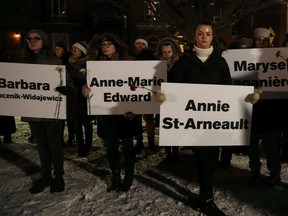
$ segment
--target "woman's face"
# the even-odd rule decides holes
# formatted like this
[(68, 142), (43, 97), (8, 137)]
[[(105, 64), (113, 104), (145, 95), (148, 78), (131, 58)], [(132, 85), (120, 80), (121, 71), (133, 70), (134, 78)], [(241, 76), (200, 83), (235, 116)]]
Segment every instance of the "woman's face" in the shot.
[(266, 38), (260, 37), (256, 39), (255, 40), (255, 47), (258, 48), (267, 48), (271, 45), (270, 44), (269, 38)]
[(195, 45), (199, 48), (206, 49), (210, 48), (213, 38), (213, 31), (211, 26), (209, 25), (199, 25), (196, 29), (195, 35), (194, 37), (195, 41)]
[(139, 42), (135, 43), (134, 47), (135, 49), (134, 50), (136, 54), (140, 53), (141, 52), (145, 49), (147, 49), (146, 45), (144, 45), (146, 44), (142, 42)]
[(164, 59), (167, 60), (171, 59), (173, 54), (173, 50), (171, 45), (164, 45), (162, 48), (162, 54)]
[(104, 55), (110, 58), (111, 58), (116, 51), (115, 45), (112, 42), (108, 41), (103, 41), (100, 46), (101, 46), (102, 51)]
[(55, 55), (59, 58), (63, 57), (64, 55), (64, 49), (62, 47), (56, 46), (55, 45), (54, 51)]
[(30, 33), (29, 35), (26, 39), (29, 49), (33, 51), (35, 53), (37, 53), (43, 48), (44, 42), (41, 36), (36, 33), (32, 33), (34, 32)]
[(81, 58), (82, 54), (81, 50), (75, 46), (72, 46), (71, 52), (71, 56), (74, 58)]

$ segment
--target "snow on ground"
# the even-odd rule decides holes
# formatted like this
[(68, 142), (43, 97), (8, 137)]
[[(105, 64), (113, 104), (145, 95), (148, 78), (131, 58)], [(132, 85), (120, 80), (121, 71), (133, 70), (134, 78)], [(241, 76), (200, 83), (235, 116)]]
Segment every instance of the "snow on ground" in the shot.
[[(111, 173), (109, 169), (105, 148), (95, 134), (92, 152), (87, 158), (80, 159), (76, 157), (76, 146), (69, 148), (65, 147), (65, 173), (64, 177), (66, 185), (65, 192), (51, 194), (48, 187), (44, 192), (37, 194), (32, 194), (28, 192), (33, 180), (39, 177), (39, 160), (36, 146), (28, 144), (29, 130), (27, 123), (21, 122), (17, 117), (17, 131), (12, 137), (14, 143), (0, 145), (0, 216), (34, 215), (51, 216), (55, 215), (60, 216), (85, 215), (110, 216), (114, 215), (121, 216), (198, 216), (203, 214), (197, 210), (196, 205), (198, 190), (197, 178), (195, 170), (195, 165), (192, 151), (188, 148), (180, 148), (180, 162), (176, 165), (170, 165), (165, 162), (165, 152), (163, 148), (159, 148), (156, 154), (149, 154), (145, 151), (137, 157), (135, 169), (135, 179), (130, 190), (125, 193), (105, 192), (110, 183)], [(283, 163), (281, 182), (277, 187), (267, 187), (264, 183), (253, 187), (248, 184), (251, 175), (248, 168), (248, 157), (233, 155), (232, 166), (228, 169), (217, 168), (215, 176), (215, 202), (228, 216), (288, 216), (288, 163)], [(265, 163), (263, 158), (263, 181), (268, 174)]]

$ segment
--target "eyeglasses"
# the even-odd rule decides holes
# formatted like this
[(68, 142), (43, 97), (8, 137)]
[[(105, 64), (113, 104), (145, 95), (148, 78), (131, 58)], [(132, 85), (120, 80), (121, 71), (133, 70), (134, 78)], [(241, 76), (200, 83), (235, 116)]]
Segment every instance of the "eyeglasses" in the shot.
[(100, 47), (102, 48), (106, 47), (109, 48), (113, 45), (115, 45), (111, 42), (106, 42), (108, 43), (101, 43)]
[(76, 48), (72, 48), (71, 51), (73, 52), (77, 52), (81, 50), (77, 48)]
[(39, 42), (38, 41), (43, 39), (40, 37), (36, 37), (38, 36), (35, 37), (31, 38), (33, 37), (28, 37), (26, 38), (27, 42), (33, 42), (31, 41), (35, 42)]

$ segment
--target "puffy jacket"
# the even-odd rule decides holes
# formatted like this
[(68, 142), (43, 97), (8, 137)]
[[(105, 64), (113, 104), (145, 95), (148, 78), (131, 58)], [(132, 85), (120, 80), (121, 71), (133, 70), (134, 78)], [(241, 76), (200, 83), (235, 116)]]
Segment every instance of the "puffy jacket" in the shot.
[(221, 56), (221, 52), (217, 51), (218, 50), (213, 50), (213, 51), (206, 61), (203, 63), (196, 55), (193, 51), (185, 54), (177, 61), (171, 69), (168, 75), (168, 82), (184, 83), (207, 84), (218, 84), (231, 85), (232, 83), (231, 76), (228, 65), (225, 59)]

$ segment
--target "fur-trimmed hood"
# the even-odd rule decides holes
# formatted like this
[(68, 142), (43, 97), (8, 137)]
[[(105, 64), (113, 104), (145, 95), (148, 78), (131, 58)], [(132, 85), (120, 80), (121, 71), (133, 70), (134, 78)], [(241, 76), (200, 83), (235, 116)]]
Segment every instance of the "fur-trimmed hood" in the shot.
[(109, 32), (105, 32), (94, 37), (90, 42), (88, 46), (87, 53), (88, 58), (91, 60), (97, 60), (101, 59), (101, 55), (103, 57), (102, 51), (100, 46), (102, 41), (106, 38), (113, 43), (115, 47), (117, 52), (121, 58), (127, 55), (129, 49), (126, 43), (117, 36), (114, 34)]
[(181, 54), (181, 51), (178, 43), (174, 39), (167, 37), (165, 38), (164, 38), (158, 43), (155, 54), (160, 60), (162, 57), (162, 47), (165, 45), (171, 45), (174, 53), (173, 55), (178, 56), (178, 58)]

